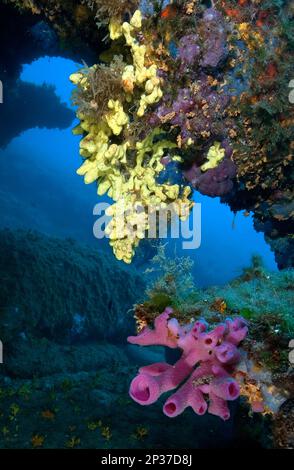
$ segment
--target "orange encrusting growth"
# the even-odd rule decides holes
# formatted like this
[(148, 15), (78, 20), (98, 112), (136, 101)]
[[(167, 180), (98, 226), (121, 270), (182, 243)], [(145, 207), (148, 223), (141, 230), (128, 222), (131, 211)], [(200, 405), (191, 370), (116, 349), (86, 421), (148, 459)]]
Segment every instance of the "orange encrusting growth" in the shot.
[(173, 4), (169, 4), (161, 11), (160, 16), (163, 19), (172, 19), (176, 17), (178, 12), (178, 10), (177, 6)]

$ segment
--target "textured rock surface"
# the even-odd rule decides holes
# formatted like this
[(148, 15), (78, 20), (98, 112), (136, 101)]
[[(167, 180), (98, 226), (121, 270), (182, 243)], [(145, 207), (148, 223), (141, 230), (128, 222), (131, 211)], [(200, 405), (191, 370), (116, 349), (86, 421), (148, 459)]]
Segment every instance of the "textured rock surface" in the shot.
[(125, 338), (133, 324), (132, 313), (128, 311), (138, 298), (138, 292), (143, 292), (144, 286), (140, 276), (124, 269), (108, 255), (78, 244), (72, 240), (64, 240), (47, 237), (36, 232), (15, 231), (5, 230), (0, 233), (0, 265), (1, 279), (0, 310), (0, 336), (4, 342), (11, 343), (20, 336), (30, 341), (46, 338), (61, 344), (92, 339), (102, 339), (113, 338), (117, 340)]

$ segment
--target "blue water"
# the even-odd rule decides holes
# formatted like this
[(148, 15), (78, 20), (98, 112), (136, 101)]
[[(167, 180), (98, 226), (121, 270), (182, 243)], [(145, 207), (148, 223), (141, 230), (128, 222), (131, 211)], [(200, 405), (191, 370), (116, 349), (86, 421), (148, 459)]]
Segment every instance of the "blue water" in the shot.
[[(0, 224), (4, 226), (34, 228), (47, 233), (65, 237), (73, 237), (83, 242), (93, 243), (99, 249), (108, 249), (106, 241), (95, 240), (92, 231), (94, 221), (93, 207), (98, 201), (95, 185), (85, 186), (82, 178), (75, 173), (81, 162), (78, 151), (79, 137), (73, 136), (70, 128), (64, 131), (40, 129), (31, 129), (12, 141), (6, 149), (0, 151), (0, 176), (1, 186), (0, 197), (1, 219)], [(194, 201), (202, 203), (202, 243), (198, 250), (182, 250), (181, 240), (176, 241), (177, 253), (191, 256), (195, 262), (194, 274), (199, 285), (205, 286), (225, 283), (238, 275), (244, 266), (249, 265), (252, 254), (260, 254), (269, 270), (277, 270), (274, 256), (261, 233), (256, 233), (251, 216), (245, 217), (241, 212), (235, 216), (226, 205), (220, 203), (218, 198), (213, 199), (194, 193)], [(58, 58), (43, 58), (23, 67), (21, 79), (40, 85), (44, 83), (55, 86), (57, 95), (70, 106), (70, 98), (72, 86), (67, 77), (81, 66), (69, 60)]]

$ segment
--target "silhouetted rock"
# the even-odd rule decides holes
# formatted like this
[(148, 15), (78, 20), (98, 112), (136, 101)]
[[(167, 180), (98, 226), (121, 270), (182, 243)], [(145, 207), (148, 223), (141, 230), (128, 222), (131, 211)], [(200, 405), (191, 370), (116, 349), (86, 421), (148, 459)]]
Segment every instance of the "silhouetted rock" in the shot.
[(37, 127), (51, 129), (55, 128), (64, 129), (68, 128), (71, 124), (74, 118), (74, 113), (63, 103), (62, 103), (55, 93), (54, 88), (45, 85), (39, 86), (18, 80), (18, 81), (7, 88), (5, 85), (4, 103), (0, 105), (0, 127), (1, 131), (0, 138), (0, 147), (4, 147), (15, 137), (19, 135), (26, 130)]

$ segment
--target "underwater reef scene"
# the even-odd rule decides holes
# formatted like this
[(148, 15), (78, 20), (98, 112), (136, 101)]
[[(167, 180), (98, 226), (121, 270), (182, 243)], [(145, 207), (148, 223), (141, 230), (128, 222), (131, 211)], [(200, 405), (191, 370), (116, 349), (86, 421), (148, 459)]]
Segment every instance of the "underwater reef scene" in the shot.
[[(266, 271), (258, 258), (242, 274), (228, 286), (199, 289), (192, 282), (188, 258), (168, 259), (162, 246), (152, 261), (152, 269), (142, 278), (111, 265), (111, 259), (71, 240), (56, 239), (31, 231), (0, 231), (0, 269), (1, 275), (0, 314), (0, 335), (5, 346), (5, 359), (0, 375), (1, 414), (0, 419), (0, 448), (144, 448), (275, 447), (290, 448), (293, 444), (293, 371), (290, 367), (288, 344), (294, 333), (294, 325), (291, 307), (293, 296), (293, 269), (272, 274)], [(181, 409), (176, 409), (171, 399), (160, 395), (176, 386), (169, 372), (179, 374), (177, 383), (192, 372), (188, 395), (195, 386), (202, 388), (194, 404), (181, 398), (180, 390), (173, 395), (173, 400), (179, 397)], [(210, 386), (209, 415), (203, 416), (208, 407), (202, 393), (207, 394)], [(135, 330), (135, 320), (140, 335), (130, 337), (127, 345), (125, 336)], [(152, 391), (145, 404), (148, 388), (139, 386), (143, 377)], [(139, 350), (135, 344), (160, 346)], [(200, 343), (195, 350), (193, 335), (199, 335)], [(138, 298), (138, 287), (142, 293), (141, 303), (133, 305)], [(113, 278), (124, 279), (113, 288)], [(201, 361), (201, 366), (193, 371), (194, 361)], [(134, 401), (148, 405), (154, 402), (153, 406), (140, 406)], [(176, 347), (183, 350), (182, 359), (177, 351)], [(211, 350), (218, 355), (211, 360)], [(162, 374), (166, 377), (160, 386)], [(174, 412), (178, 417), (169, 419)], [(193, 407), (182, 412), (187, 405)]]
[[(218, 196), (234, 210), (253, 211), (256, 230), (262, 231), (274, 251), (280, 268), (293, 266), (293, 106), (289, 97), (293, 68), (293, 4), (286, 0), (253, 1), (225, 0), (219, 2), (178, 0), (170, 3), (153, 0), (147, 1), (66, 0), (2, 0), (3, 17), (15, 18), (22, 27), (15, 39), (23, 44), (17, 56), (3, 53), (4, 74), (15, 81), (20, 64), (29, 59), (34, 48), (36, 58), (44, 54), (59, 55), (86, 63), (85, 67), (70, 77), (77, 86), (73, 98), (81, 124), (74, 131), (83, 134), (80, 151), (84, 162), (79, 171), (87, 183), (98, 181), (98, 194), (107, 193), (115, 201), (108, 214), (113, 218), (109, 228), (113, 250), (117, 258), (130, 262), (148, 224), (144, 216), (130, 213), (125, 220), (132, 226), (138, 224), (137, 233), (117, 235), (117, 216), (121, 209), (121, 200), (136, 207), (173, 205), (175, 211), (182, 217), (187, 217), (192, 186), (203, 194), (214, 197)], [(7, 30), (4, 26), (1, 33), (4, 37)], [(186, 210), (180, 214), (184, 202)]]
[[(62, 0), (0, 0), (0, 40), (12, 46), (0, 50), (0, 80), (4, 93), (0, 101), (1, 199), (0, 240), (0, 449), (107, 449), (294, 448), (294, 256), (293, 223), (294, 76), (293, 61), (294, 39), (294, 4), (287, 0)], [(250, 247), (251, 263), (238, 263), (253, 238), (240, 237), (238, 254), (228, 238), (220, 255), (202, 254), (203, 284), (196, 277), (197, 250), (178, 249), (185, 236), (162, 235), (159, 219), (163, 215), (169, 229), (191, 221), (199, 200), (205, 213), (209, 197), (236, 215), (241, 212), (254, 232), (261, 232), (276, 264), (272, 270), (254, 246)], [(35, 84), (24, 79), (23, 70), (41, 58), (69, 60), (66, 96), (72, 89), (71, 102), (64, 100), (45, 74)], [(107, 202), (104, 236), (100, 241), (95, 231), (103, 225), (89, 218), (98, 213), (93, 204)], [(227, 237), (216, 214), (210, 213), (210, 222), (202, 232), (210, 230), (212, 241)], [(220, 272), (217, 278), (208, 273), (211, 268)], [(232, 267), (228, 276), (223, 263)], [(56, 79), (63, 69), (55, 69)], [(84, 215), (92, 203), (90, 215)], [(31, 137), (31, 147), (24, 143)]]
[[(291, 68), (291, 44), (293, 23), (287, 21), (286, 12), (288, 5), (276, 10), (272, 4), (261, 8), (260, 2), (245, 2), (240, 12), (231, 8), (235, 2), (221, 2), (208, 8), (200, 2), (183, 1), (172, 3), (162, 10), (162, 2), (146, 10), (130, 6), (129, 21), (124, 21), (121, 10), (100, 1), (89, 2), (99, 18), (105, 14), (109, 27), (110, 49), (100, 55), (101, 63), (83, 69), (69, 77), (77, 87), (73, 95), (80, 124), (73, 132), (84, 135), (80, 145), (80, 154), (85, 160), (78, 173), (84, 176), (86, 184), (98, 181), (98, 195), (108, 194), (115, 202), (107, 213), (113, 218), (108, 227), (110, 242), (116, 257), (130, 264), (135, 250), (150, 222), (137, 207), (165, 208), (168, 204), (182, 218), (186, 218), (190, 208), (191, 186), (203, 194), (214, 197), (219, 196), (229, 200), (233, 207), (239, 204), (240, 192), (246, 201), (245, 209), (254, 209), (257, 229), (266, 225), (265, 232), (269, 238), (280, 238), (281, 233), (290, 235), (293, 212), (291, 173), (293, 138), (293, 107), (289, 101), (289, 75)], [(135, 231), (118, 229), (123, 204), (129, 208), (124, 214), (126, 225), (136, 226)], [(158, 177), (163, 173), (163, 182), (159, 184)], [(125, 3), (117, 2), (123, 9)], [(181, 179), (177, 170), (186, 178)], [(260, 204), (263, 208), (260, 217)]]

